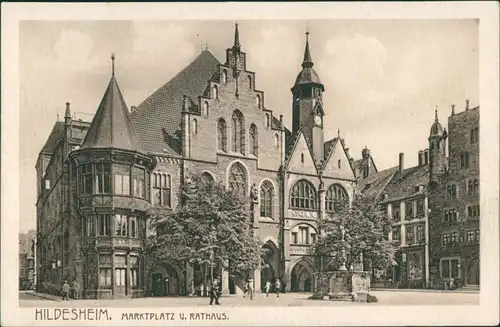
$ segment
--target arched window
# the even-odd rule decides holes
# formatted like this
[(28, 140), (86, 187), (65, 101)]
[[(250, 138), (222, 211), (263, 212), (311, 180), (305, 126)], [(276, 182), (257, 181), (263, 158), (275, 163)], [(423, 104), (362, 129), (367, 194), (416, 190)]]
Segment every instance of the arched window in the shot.
[(248, 76), (248, 83), (249, 89), (252, 89), (252, 85), (253, 87), (252, 82), (252, 77), (250, 76)]
[(217, 85), (213, 85), (212, 90), (212, 98), (214, 99), (218, 99), (218, 89)]
[(222, 72), (222, 81), (223, 83), (227, 83), (227, 72), (228, 71), (224, 70)]
[(252, 155), (257, 156), (258, 156), (258, 137), (257, 128), (253, 123), (250, 127), (249, 133), (250, 143), (250, 150)]
[(479, 184), (477, 179), (474, 180), (473, 194), (475, 194), (479, 193)]
[(198, 126), (196, 118), (194, 118), (192, 122), (192, 129), (194, 134), (197, 134), (198, 132)]
[(203, 172), (200, 177), (201, 177), (201, 182), (205, 184), (213, 183), (215, 181), (212, 175), (208, 172)]
[(246, 172), (244, 167), (238, 161), (231, 166), (228, 179), (228, 189), (243, 197), (246, 196), (247, 180)]
[(268, 113), (266, 113), (266, 127), (270, 127), (270, 117)]
[(225, 119), (221, 118), (218, 121), (217, 129), (218, 137), (218, 149), (225, 152), (227, 151), (227, 131)]
[(238, 152), (245, 155), (245, 141), (244, 124), (244, 120), (243, 116), (239, 110), (235, 110), (232, 116), (232, 148), (233, 152)]
[(270, 182), (266, 180), (262, 183), (260, 193), (260, 216), (262, 217), (266, 217), (273, 218), (272, 206), (273, 194), (274, 193), (273, 186)]
[(338, 167), (340, 170), (341, 166), (341, 161), (342, 160), (338, 159)]
[(279, 139), (279, 135), (277, 134), (275, 134), (274, 140), (276, 148), (277, 147), (279, 147), (279, 142), (280, 144)]
[(330, 212), (334, 211), (334, 207), (336, 202), (340, 201), (344, 201), (348, 199), (348, 195), (346, 191), (341, 185), (337, 184), (332, 184), (328, 189), (326, 193), (325, 202), (325, 210)]
[(204, 116), (208, 116), (209, 114), (209, 105), (207, 101), (205, 101), (203, 105), (203, 114)]
[(260, 95), (256, 95), (256, 104), (259, 109), (261, 106), (261, 100)]
[(474, 190), (474, 187), (473, 182), (474, 181), (470, 180), (468, 182), (468, 194), (473, 194)]
[(290, 205), (292, 208), (307, 209), (316, 209), (316, 191), (313, 185), (309, 182), (305, 180), (300, 180), (292, 187), (291, 196), (291, 201)]
[(301, 163), (304, 163), (304, 155), (305, 154), (301, 153)]

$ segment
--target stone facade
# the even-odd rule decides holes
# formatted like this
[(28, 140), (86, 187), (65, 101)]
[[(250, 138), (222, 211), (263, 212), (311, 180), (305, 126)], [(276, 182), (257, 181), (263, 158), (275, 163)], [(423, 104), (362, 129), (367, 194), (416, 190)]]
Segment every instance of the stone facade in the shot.
[(449, 151), (446, 172), (438, 176), (438, 181), (430, 184), (429, 209), (430, 207), (431, 277), (436, 287), (444, 287), (444, 281), (448, 281), (453, 277), (455, 285), (479, 285), (479, 244), (480, 236), (479, 227), (480, 223), (479, 196), (479, 106), (470, 110), (467, 102), (466, 110), (456, 114), (454, 110), (448, 119), (449, 143), (448, 147)]
[[(64, 279), (76, 279), (82, 287), (82, 296), (89, 298), (108, 298), (200, 294), (208, 276), (202, 268), (175, 262), (153, 263), (143, 254), (145, 238), (148, 234), (147, 212), (151, 209), (167, 214), (178, 205), (177, 190), (190, 174), (197, 174), (224, 183), (230, 189), (247, 197), (255, 196), (252, 207), (254, 213), (253, 226), (257, 236), (271, 251), (265, 259), (269, 267), (256, 270), (254, 276), (257, 292), (267, 280), (281, 279), (288, 290), (301, 291), (311, 290), (314, 262), (308, 254), (308, 248), (316, 241), (318, 233), (316, 221), (332, 209), (333, 199), (339, 197), (352, 199), (356, 182), (354, 169), (343, 139), (339, 137), (324, 142), (322, 93), (325, 89), (314, 69), (307, 40), (303, 65), (290, 96), (303, 110), (290, 110), (294, 121), (302, 121), (290, 131), (284, 126), (282, 117), (276, 118), (265, 105), (265, 94), (257, 88), (256, 74), (247, 69), (246, 54), (241, 49), (237, 28), (234, 45), (226, 50), (226, 63), (220, 63), (206, 50), (178, 75), (149, 97), (130, 114), (124, 105), (114, 74), (92, 124), (73, 119), (68, 104), (65, 122), (57, 122), (37, 162), (39, 196), (37, 207), (40, 264), (38, 268), (44, 291), (56, 291)], [(244, 282), (215, 266), (213, 273), (222, 277), (223, 293), (236, 293), (242, 290)], [(141, 172), (140, 192), (138, 196), (135, 173), (138, 168)], [(172, 124), (172, 117), (179, 117), (178, 124)]]

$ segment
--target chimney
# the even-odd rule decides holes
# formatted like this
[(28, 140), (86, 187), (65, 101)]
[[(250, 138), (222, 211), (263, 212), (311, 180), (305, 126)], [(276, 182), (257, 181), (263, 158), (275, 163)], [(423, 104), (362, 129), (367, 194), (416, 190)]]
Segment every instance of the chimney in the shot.
[(424, 152), (424, 163), (425, 165), (429, 164), (429, 149), (425, 149)]
[(424, 165), (424, 151), (422, 150), (421, 149), (418, 153), (418, 166), (420, 166)]
[(399, 153), (399, 171), (403, 171), (404, 169), (404, 153)]
[(451, 106), (452, 110), (451, 114), (452, 116), (455, 115), (455, 106), (453, 103)]
[(466, 102), (466, 106), (465, 110), (469, 110), (469, 99), (467, 99)]
[(135, 111), (137, 110), (137, 107), (135, 106), (131, 106), (131, 112), (132, 114), (136, 112)]

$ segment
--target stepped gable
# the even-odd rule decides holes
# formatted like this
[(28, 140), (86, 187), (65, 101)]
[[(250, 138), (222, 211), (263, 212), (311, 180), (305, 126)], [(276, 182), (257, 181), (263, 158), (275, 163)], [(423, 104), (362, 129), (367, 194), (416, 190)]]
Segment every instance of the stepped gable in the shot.
[(64, 133), (64, 122), (57, 121), (54, 125), (51, 132), (40, 153), (51, 154), (53, 154), (61, 138), (63, 137)]
[(202, 95), (207, 88), (207, 82), (216, 74), (219, 62), (208, 50), (204, 50), (198, 57), (169, 81), (162, 86), (142, 102), (133, 113), (131, 117), (133, 124), (145, 151), (149, 152), (177, 154), (181, 153), (180, 131), (181, 115), (184, 94), (195, 102), (201, 94)]
[(138, 138), (133, 127), (127, 107), (114, 75), (113, 74), (105, 93), (88, 131), (82, 144), (82, 148), (113, 148), (136, 151), (140, 151), (142, 148)]

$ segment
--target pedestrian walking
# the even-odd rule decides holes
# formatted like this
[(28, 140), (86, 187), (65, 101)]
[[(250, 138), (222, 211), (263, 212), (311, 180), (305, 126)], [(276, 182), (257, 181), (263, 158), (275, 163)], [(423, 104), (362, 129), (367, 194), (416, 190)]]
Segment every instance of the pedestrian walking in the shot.
[(219, 301), (220, 293), (220, 287), (219, 282), (217, 278), (215, 278), (212, 283), (211, 285), (210, 292), (210, 305), (213, 305), (214, 299), (216, 305), (220, 305)]
[(254, 294), (254, 280), (251, 278), (249, 278), (248, 283), (248, 292), (251, 300), (253, 300)]
[(62, 286), (62, 291), (63, 295), (62, 299), (63, 301), (65, 300), (69, 301), (69, 295), (71, 288), (67, 281), (65, 281)]
[(74, 280), (72, 284), (73, 299), (78, 300), (79, 296), (80, 286), (76, 280)]
[(277, 297), (279, 297), (281, 289), (281, 283), (279, 279), (277, 279), (275, 284), (275, 288), (277, 295)]
[(271, 288), (271, 282), (268, 280), (265, 285), (266, 297), (270, 296), (269, 295), (269, 292)]

